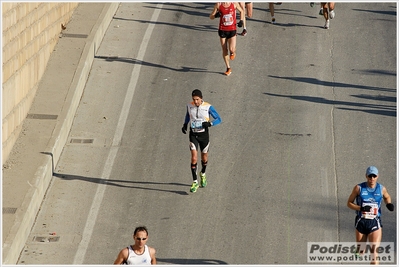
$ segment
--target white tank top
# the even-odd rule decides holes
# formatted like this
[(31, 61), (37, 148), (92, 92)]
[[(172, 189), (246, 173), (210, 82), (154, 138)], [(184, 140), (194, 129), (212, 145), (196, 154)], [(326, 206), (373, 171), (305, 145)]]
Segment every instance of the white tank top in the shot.
[(140, 255), (139, 255), (134, 252), (131, 245), (128, 248), (128, 252), (127, 265), (151, 265), (151, 258), (148, 246), (146, 245), (145, 244), (144, 253)]

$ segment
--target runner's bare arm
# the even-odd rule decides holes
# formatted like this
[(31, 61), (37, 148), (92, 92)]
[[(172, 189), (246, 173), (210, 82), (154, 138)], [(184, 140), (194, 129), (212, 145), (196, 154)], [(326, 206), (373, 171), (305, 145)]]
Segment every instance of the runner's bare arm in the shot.
[(347, 204), (348, 207), (353, 210), (358, 211), (359, 211), (361, 207), (358, 205), (354, 204), (354, 201), (358, 195), (360, 189), (358, 185), (356, 185), (353, 189), (351, 194), (348, 199)]
[(234, 5), (236, 9), (239, 9), (237, 10), (241, 13), (239, 14), (243, 14), (243, 16), (240, 16), (240, 18), (243, 22), (243, 27), (246, 28), (246, 22), (245, 9), (242, 8), (239, 3), (235, 2)]
[(128, 249), (126, 248), (125, 248), (121, 250), (118, 255), (116, 261), (115, 259), (114, 265), (120, 265), (126, 260), (127, 260)]
[(214, 6), (212, 13), (210, 14), (210, 18), (211, 20), (215, 19), (215, 16), (218, 11), (219, 5), (219, 3), (216, 3)]
[(391, 197), (388, 193), (385, 187), (383, 187), (383, 197), (385, 204), (387, 204), (391, 203)]
[(156, 250), (154, 248), (150, 247), (149, 246), (149, 250), (151, 258), (151, 265), (156, 265), (156, 256), (155, 258)]

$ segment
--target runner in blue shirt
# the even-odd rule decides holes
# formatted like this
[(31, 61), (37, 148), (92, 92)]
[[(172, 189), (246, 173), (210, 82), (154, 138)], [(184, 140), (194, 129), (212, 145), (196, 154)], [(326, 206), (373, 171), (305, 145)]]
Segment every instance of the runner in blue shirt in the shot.
[[(366, 244), (362, 242), (375, 242), (377, 247), (381, 241), (382, 237), (381, 208), (382, 199), (386, 203), (387, 210), (394, 211), (394, 206), (391, 202), (391, 198), (385, 187), (377, 182), (379, 177), (378, 170), (375, 166), (369, 166), (366, 171), (366, 177), (367, 181), (356, 185), (353, 189), (351, 194), (348, 199), (347, 206), (351, 209), (356, 211), (355, 228), (356, 242)], [(378, 264), (378, 263), (375, 251), (374, 260), (370, 263), (374, 264)], [(355, 199), (357, 203), (354, 203)]]

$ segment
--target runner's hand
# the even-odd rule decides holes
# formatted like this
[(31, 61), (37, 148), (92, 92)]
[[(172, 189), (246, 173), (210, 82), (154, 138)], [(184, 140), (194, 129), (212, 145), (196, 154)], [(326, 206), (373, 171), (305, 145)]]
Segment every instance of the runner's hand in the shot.
[(388, 203), (386, 206), (389, 211), (394, 211), (394, 205), (392, 203)]
[(182, 130), (182, 133), (185, 134), (187, 133), (187, 126), (189, 125), (185, 124), (184, 124), (181, 130)]
[(370, 212), (371, 208), (371, 206), (363, 206), (365, 207), (361, 207), (360, 211), (361, 211), (364, 212), (362, 211), (366, 212)]
[(203, 128), (208, 128), (212, 126), (210, 122), (203, 122), (202, 125)]

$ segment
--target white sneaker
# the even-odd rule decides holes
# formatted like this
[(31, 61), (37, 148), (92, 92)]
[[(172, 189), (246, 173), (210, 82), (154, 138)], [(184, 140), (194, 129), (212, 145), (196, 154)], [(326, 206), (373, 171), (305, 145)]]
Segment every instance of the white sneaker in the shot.
[(329, 13), (330, 20), (331, 18), (332, 20), (335, 16), (335, 14), (334, 10), (330, 10)]
[(326, 20), (324, 27), (325, 29), (329, 29), (329, 20)]

